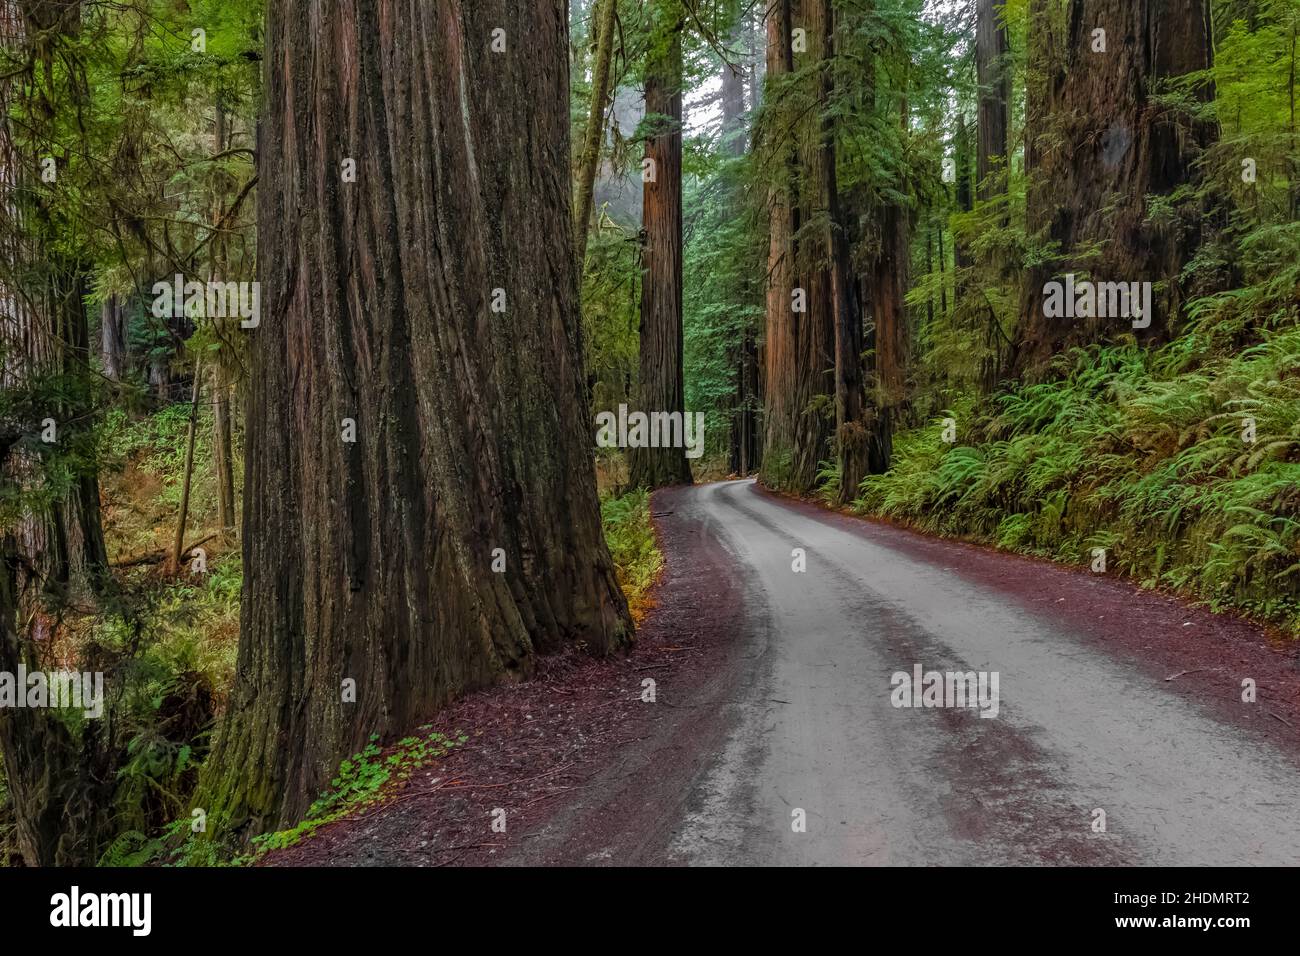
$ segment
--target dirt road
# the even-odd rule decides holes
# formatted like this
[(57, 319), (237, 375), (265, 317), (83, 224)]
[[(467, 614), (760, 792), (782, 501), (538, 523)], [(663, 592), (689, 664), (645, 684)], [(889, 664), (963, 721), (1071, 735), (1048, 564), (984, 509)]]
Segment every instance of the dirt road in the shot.
[[(742, 481), (664, 490), (653, 499), (668, 572), (635, 656), (614, 661), (565, 664), (553, 676), (473, 696), (439, 717), (439, 726), (475, 728), (477, 735), (449, 770), (430, 773), (456, 784), (379, 809), (279, 857), (277, 863), (754, 865), (1097, 864), (1300, 864), (1300, 675), (1294, 643), (1278, 645), (1252, 624), (1210, 613), (1110, 576), (925, 536), (784, 499)], [(971, 675), (984, 700), (938, 699), (957, 706), (895, 706), (927, 700), (901, 691), (897, 675), (912, 676), (919, 671)], [(486, 831), (494, 807), (509, 812), (508, 833)], [(1242, 701), (1244, 680), (1254, 681), (1256, 700)], [(641, 699), (653, 679), (654, 703)]]
[[(1300, 861), (1300, 778), (1291, 760), (1169, 691), (1172, 681), (1155, 680), (1080, 640), (1106, 604), (1084, 605), (1073, 628), (1009, 604), (1002, 593), (978, 585), (958, 572), (801, 512), (743, 482), (703, 486), (677, 504), (719, 537), (753, 583), (750, 632), (754, 657), (727, 745), (700, 780), (670, 855), (690, 863), (1000, 864), (1007, 863), (1295, 864)], [(919, 665), (926, 671), (997, 672), (1000, 698), (997, 716), (980, 717), (978, 709), (894, 707), (890, 676)], [(806, 833), (793, 832), (795, 809), (806, 811)], [(793, 571), (795, 548), (804, 549), (807, 570)], [(1094, 830), (1095, 809), (1105, 811), (1105, 833)]]

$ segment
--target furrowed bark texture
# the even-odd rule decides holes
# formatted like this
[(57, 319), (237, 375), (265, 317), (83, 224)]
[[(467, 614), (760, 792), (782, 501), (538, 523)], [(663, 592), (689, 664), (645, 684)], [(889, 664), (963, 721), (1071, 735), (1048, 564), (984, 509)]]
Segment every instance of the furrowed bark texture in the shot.
[[(667, 31), (667, 49), (649, 64), (645, 80), (645, 116), (655, 124), (646, 141), (645, 157), (653, 161), (654, 179), (643, 184), (643, 229), (638, 408), (647, 414), (683, 412), (684, 406), (682, 303), (682, 23), (676, 9), (676, 0), (659, 1), (657, 15), (660, 28)], [(681, 447), (634, 447), (629, 450), (629, 486), (651, 488), (692, 482), (689, 462)]]
[[(1096, 282), (1151, 282), (1155, 285), (1150, 329), (1138, 333), (1141, 341), (1156, 344), (1168, 339), (1187, 294), (1178, 275), (1199, 246), (1206, 221), (1203, 211), (1187, 203), (1161, 225), (1147, 221), (1147, 196), (1167, 197), (1195, 178), (1194, 160), (1218, 135), (1212, 124), (1186, 117), (1157, 102), (1154, 95), (1168, 80), (1211, 67), (1212, 59), (1210, 14), (1208, 0), (1071, 0), (1063, 11), (1054, 0), (1035, 0), (1030, 9), (1029, 165), (1032, 176), (1028, 206), (1031, 230), (1045, 230), (1047, 238), (1059, 243), (1067, 261), (1031, 271), (1025, 296), (1024, 323), (1018, 365), (1032, 372), (1068, 346), (1106, 341), (1133, 329), (1126, 319), (1046, 318), (1043, 314), (1043, 283), (1066, 272), (1086, 273)], [(1094, 30), (1105, 30), (1106, 52), (1094, 52)], [(1205, 83), (1194, 94), (1203, 101), (1213, 94)]]
[[(403, 732), (459, 693), (531, 672), (537, 655), (574, 644), (604, 655), (630, 641), (631, 624), (602, 535), (593, 474), (594, 433), (584, 414), (571, 206), (566, 4), (561, 0), (447, 0), (435, 4), (374, 0), (271, 0), (267, 15), (266, 104), (259, 160), (259, 225), (263, 320), (253, 339), (243, 524), (245, 583), (236, 689), (201, 791), (212, 821), (255, 831), (296, 820), (328, 782), (340, 760), (371, 735)], [(344, 159), (356, 159), (356, 182), (340, 176)], [(343, 419), (355, 421), (355, 443), (343, 441)], [(493, 573), (494, 548), (504, 552), (505, 572)], [(355, 680), (355, 703), (344, 702), (341, 686)], [(497, 28), (504, 29), (505, 52), (491, 50)]]
[[(800, 494), (814, 489), (822, 461), (833, 454), (836, 330), (832, 268), (826, 244), (827, 225), (820, 229), (807, 229), (808, 235), (796, 237), (796, 256), (806, 296), (806, 312), (795, 314), (797, 360), (798, 366), (797, 418), (789, 487)], [(833, 168), (828, 171), (823, 154), (824, 130), (819, 108), (808, 110), (801, 121), (799, 159), (803, 181), (801, 222), (827, 221)], [(796, 8), (807, 31), (807, 53), (799, 55), (797, 67), (823, 60), (827, 50), (829, 5), (819, 0), (804, 0)], [(813, 71), (809, 77), (809, 102), (822, 103), (822, 71)]]
[[(784, 484), (793, 446), (798, 410), (796, 403), (797, 374), (795, 340), (795, 315), (792, 310), (792, 292), (798, 280), (795, 273), (793, 239), (798, 228), (797, 171), (782, 115), (778, 112), (774, 122), (769, 121), (766, 162), (777, 172), (778, 180), (768, 190), (769, 247), (767, 271), (764, 348), (764, 399), (763, 478), (770, 484)], [(793, 61), (790, 43), (792, 20), (791, 0), (775, 0), (769, 7), (766, 22), (767, 41), (764, 110), (779, 111), (780, 103), (775, 91), (776, 82), (793, 71)]]
[(860, 279), (863, 308), (871, 330), (866, 344), (874, 355), (868, 391), (872, 398), (867, 460), (868, 473), (877, 474), (888, 470), (892, 456), (892, 438), (895, 427), (906, 406), (909, 360), (911, 341), (905, 297), (908, 288), (910, 237), (910, 219), (908, 211), (899, 205), (888, 204), (880, 207), (875, 228), (878, 234), (878, 243)]
[[(800, 493), (813, 489), (821, 461), (830, 454), (834, 426), (835, 364), (835, 329), (830, 266), (826, 251), (825, 230), (807, 227), (826, 217), (826, 173), (822, 152), (823, 130), (818, 108), (780, 106), (773, 134), (779, 139), (776, 148), (784, 154), (788, 173), (769, 201), (771, 224), (767, 321), (767, 430), (764, 446), (764, 478), (768, 483)], [(798, 3), (783, 0), (769, 17), (769, 76), (787, 75), (806, 62), (818, 62), (825, 45), (825, 13), (819, 0)], [(810, 104), (821, 102), (821, 75), (815, 70), (808, 75), (804, 95)], [(791, 46), (791, 29), (796, 25), (806, 30), (807, 49), (796, 62)], [(795, 292), (801, 296), (801, 310), (795, 311)], [(793, 139), (794, 147), (786, 148), (785, 138)]]

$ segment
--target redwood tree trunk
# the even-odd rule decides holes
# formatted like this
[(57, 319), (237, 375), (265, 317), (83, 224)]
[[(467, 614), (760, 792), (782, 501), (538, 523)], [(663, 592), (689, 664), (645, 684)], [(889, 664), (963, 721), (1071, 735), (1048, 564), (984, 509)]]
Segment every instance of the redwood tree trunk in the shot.
[[(604, 655), (628, 643), (632, 628), (602, 535), (593, 472), (594, 428), (584, 414), (571, 202), (566, 3), (561, 0), (448, 0), (433, 5), (381, 0), (270, 0), (267, 19), (266, 106), (259, 154), (262, 322), (252, 335), (243, 526), (245, 585), (236, 686), (198, 801), (218, 827), (260, 830), (297, 819), (337, 769), (370, 735), (403, 732), (459, 693), (533, 670), (537, 654), (575, 645)], [(342, 181), (345, 158), (356, 159), (356, 182)], [(491, 50), (496, 28), (505, 30), (506, 53)]]
[(868, 345), (874, 356), (871, 393), (873, 397), (868, 444), (868, 472), (874, 474), (888, 470), (892, 456), (892, 436), (907, 402), (907, 374), (911, 340), (905, 299), (908, 285), (910, 238), (910, 222), (907, 209), (891, 204), (882, 207), (878, 215), (879, 251), (873, 256), (866, 274), (862, 276), (864, 309), (871, 322), (872, 333)]
[[(682, 301), (682, 19), (677, 0), (657, 0), (655, 7), (657, 30), (665, 34), (663, 51), (648, 63), (645, 81), (646, 121), (653, 124), (646, 139), (645, 157), (652, 161), (653, 178), (643, 183), (643, 251), (639, 341), (639, 410), (647, 414), (684, 412)], [(691, 482), (693, 476), (683, 448), (666, 447), (629, 449), (629, 485), (650, 488)]]
[(797, 166), (788, 137), (784, 105), (772, 90), (781, 78), (793, 72), (791, 34), (793, 13), (791, 0), (775, 0), (768, 9), (766, 24), (767, 38), (765, 112), (765, 163), (775, 171), (776, 180), (768, 189), (769, 252), (767, 265), (764, 352), (764, 400), (763, 479), (771, 485), (787, 484), (798, 416), (795, 314), (792, 309), (792, 292), (797, 283), (793, 242), (799, 224)]
[[(796, 398), (798, 417), (796, 423), (789, 488), (800, 494), (814, 489), (822, 462), (833, 455), (836, 354), (836, 312), (832, 262), (827, 253), (826, 230), (810, 230), (807, 238), (796, 240), (796, 258), (806, 296), (806, 312), (795, 314), (798, 375)], [(823, 148), (825, 132), (819, 109), (805, 110), (799, 129), (799, 160), (803, 182), (801, 219), (808, 223), (829, 217), (826, 202), (832, 188)], [(825, 59), (829, 37), (828, 8), (823, 0), (805, 0), (798, 5), (799, 23), (807, 29), (807, 53), (800, 56), (795, 64), (800, 68)], [(824, 71), (818, 70), (809, 73), (809, 102), (821, 101)]]
[[(1087, 272), (1096, 281), (1165, 283), (1164, 291), (1155, 288), (1150, 328), (1137, 332), (1142, 342), (1157, 344), (1168, 338), (1187, 295), (1180, 273), (1199, 245), (1206, 218), (1194, 201), (1182, 201), (1172, 221), (1158, 226), (1147, 221), (1147, 196), (1167, 197), (1196, 178), (1195, 159), (1218, 135), (1212, 124), (1187, 117), (1153, 98), (1164, 81), (1209, 68), (1212, 62), (1209, 0), (1073, 0), (1060, 19), (1047, 1), (1031, 5), (1029, 119), (1031, 124), (1029, 226), (1059, 244), (1067, 260), (1052, 267), (1031, 270), (1025, 294), (1024, 327), (1019, 358), (1022, 369), (1040, 369), (1055, 354), (1069, 346), (1108, 340), (1133, 329), (1126, 319), (1045, 318), (1043, 284), (1057, 274)], [(1105, 29), (1106, 52), (1094, 52), (1093, 30)], [(1193, 93), (1207, 101), (1213, 92), (1207, 83)]]
[(861, 312), (851, 306), (849, 294), (849, 270), (847, 238), (841, 218), (837, 175), (834, 125), (825, 113), (834, 94), (834, 13), (831, 0), (819, 0), (823, 38), (820, 103), (823, 111), (821, 154), (821, 193), (826, 216), (825, 253), (830, 269), (831, 312), (834, 318), (835, 439), (840, 478), (839, 502), (844, 505), (855, 499), (867, 466), (867, 442), (862, 420), (864, 405), (862, 369), (862, 335)]

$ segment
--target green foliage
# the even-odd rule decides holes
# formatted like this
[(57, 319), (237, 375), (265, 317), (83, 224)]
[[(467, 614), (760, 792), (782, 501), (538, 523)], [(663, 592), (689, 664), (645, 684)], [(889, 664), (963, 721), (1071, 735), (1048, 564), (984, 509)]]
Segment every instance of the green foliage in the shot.
[(192, 816), (179, 816), (151, 838), (137, 829), (122, 833), (100, 860), (103, 866), (169, 865), (174, 866), (236, 866), (250, 864), (268, 852), (292, 846), (329, 823), (335, 822), (389, 797), (393, 785), (407, 782), (413, 774), (467, 741), (468, 736), (458, 731), (450, 736), (430, 730), (430, 723), (418, 728), (422, 733), (403, 738), (388, 748), (380, 748), (378, 735), (371, 735), (364, 749), (342, 761), (329, 789), (320, 795), (309, 809), (305, 819), (293, 828), (255, 836), (251, 854), (233, 853), (226, 843), (192, 831)]
[[(741, 411), (736, 400), (739, 363), (744, 342), (760, 339), (764, 312), (764, 285), (755, 278), (763, 274), (766, 243), (758, 210), (743, 189), (753, 158), (715, 157), (688, 183), (684, 203), (691, 211), (686, 223), (683, 261), (684, 281), (692, 291), (683, 305), (685, 400), (687, 410), (705, 413), (705, 456), (726, 456), (729, 445), (733, 420)], [(752, 411), (757, 404), (757, 396), (747, 397)]]
[[(968, 444), (945, 446), (937, 423), (907, 431), (896, 439), (894, 468), (863, 481), (860, 509), (908, 521), (935, 533), (978, 538), (1009, 548), (1077, 563), (1087, 561), (1093, 547), (1107, 547), (1109, 566), (1152, 587), (1169, 587), (1201, 595), (1215, 608), (1232, 607), (1298, 628), (1300, 619), (1300, 433), (1300, 328), (1266, 334), (1260, 343), (1237, 354), (1208, 360), (1194, 371), (1169, 373), (1170, 353), (1184, 347), (1180, 341), (1151, 356), (1133, 346), (1094, 348), (1062, 358), (1060, 378), (1007, 391), (957, 420), (971, 423)], [(1243, 441), (1245, 418), (1255, 420), (1255, 441)]]
[(602, 521), (606, 540), (614, 563), (617, 579), (625, 594), (635, 617), (639, 618), (644, 612), (650, 591), (663, 565), (662, 553), (657, 549), (650, 507), (650, 494), (643, 489), (635, 489), (619, 497), (605, 496), (601, 503)]
[[(430, 731), (422, 736), (408, 736), (386, 750), (380, 749), (378, 735), (372, 735), (363, 750), (341, 762), (338, 773), (331, 781), (331, 787), (313, 803), (303, 821), (291, 829), (261, 835), (254, 838), (254, 858), (270, 851), (294, 845), (326, 824), (334, 822), (386, 797), (385, 786), (392, 780), (404, 782), (431, 761), (446, 756), (453, 747), (464, 745), (469, 736), (458, 733), (450, 737)], [(430, 726), (426, 724), (419, 729), (427, 732)]]

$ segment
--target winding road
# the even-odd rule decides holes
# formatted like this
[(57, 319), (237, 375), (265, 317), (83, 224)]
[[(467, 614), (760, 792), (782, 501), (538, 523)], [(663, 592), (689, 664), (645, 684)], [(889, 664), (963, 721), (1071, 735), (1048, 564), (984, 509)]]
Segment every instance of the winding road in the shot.
[[(470, 741), (387, 804), (356, 815), (273, 857), (274, 865), (1161, 865), (1300, 864), (1300, 669), (1296, 641), (1278, 642), (1247, 621), (1218, 615), (1111, 575), (935, 538), (774, 495), (748, 480), (659, 490), (652, 499), (665, 573), (633, 654), (604, 660), (575, 655), (543, 676), (474, 693), (438, 715), (436, 728)], [(987, 676), (986, 699), (918, 707), (894, 685), (917, 670)], [(503, 809), (511, 820), (506, 832), (485, 829)]]
[[(663, 861), (682, 864), (1143, 864), (1172, 865), (1300, 863), (1300, 778), (1294, 754), (1234, 719), (1234, 711), (1268, 706), (1240, 701), (1241, 678), (1252, 676), (1247, 659), (1199, 668), (1200, 685), (1191, 687), (1170, 677), (1155, 645), (1131, 658), (1117, 632), (1140, 642), (1161, 628), (1182, 631), (1165, 638), (1182, 642), (1228, 640), (1205, 631), (1212, 616), (1110, 579), (862, 522), (775, 497), (746, 480), (674, 490), (664, 522), (684, 542), (717, 539), (744, 583), (742, 663), (725, 709), (725, 744), (704, 758), (680, 801), (669, 807)], [(998, 672), (1000, 701), (995, 718), (968, 707), (895, 707), (890, 677), (923, 670)], [(1001, 584), (981, 582), (979, 566), (1002, 562)], [(802, 549), (807, 569), (798, 572), (796, 549)]]

